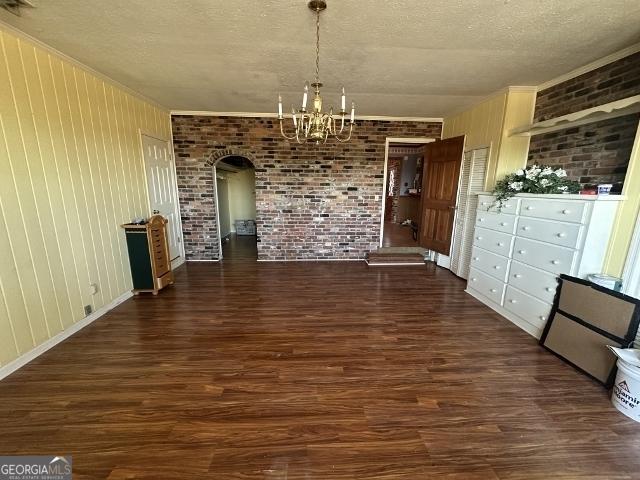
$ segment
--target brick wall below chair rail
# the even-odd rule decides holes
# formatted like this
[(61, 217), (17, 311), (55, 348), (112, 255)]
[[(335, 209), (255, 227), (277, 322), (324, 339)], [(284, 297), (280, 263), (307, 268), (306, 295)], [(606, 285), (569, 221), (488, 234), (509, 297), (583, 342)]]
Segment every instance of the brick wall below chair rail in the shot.
[(263, 260), (322, 259), (362, 259), (366, 252), (377, 247), (379, 240), (385, 142), (387, 137), (419, 137), (440, 138), (442, 123), (367, 121), (358, 121), (351, 141), (342, 145), (330, 140), (324, 145), (290, 143), (281, 137), (277, 120), (268, 118), (221, 117), (180, 115), (172, 117), (172, 123), (184, 242), (187, 260), (206, 260), (219, 258), (213, 172), (212, 166), (219, 159), (229, 155), (242, 155), (251, 160), (256, 168), (256, 220), (259, 238), (258, 257)]
[(615, 183), (624, 181), (638, 125), (640, 115), (635, 114), (590, 124), (532, 137), (529, 145), (528, 166), (535, 163), (549, 165), (566, 169), (570, 179), (579, 181), (583, 185), (595, 185), (605, 183)]

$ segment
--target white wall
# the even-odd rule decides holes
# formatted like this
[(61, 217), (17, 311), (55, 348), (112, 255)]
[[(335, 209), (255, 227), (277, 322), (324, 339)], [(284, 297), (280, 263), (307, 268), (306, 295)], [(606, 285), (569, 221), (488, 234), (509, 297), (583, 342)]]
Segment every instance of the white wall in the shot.
[(255, 169), (247, 169), (236, 173), (228, 175), (229, 189), (229, 201), (231, 230), (235, 232), (235, 220), (256, 220), (255, 179)]
[(219, 225), (221, 238), (224, 238), (231, 233), (231, 224), (229, 198), (229, 183), (227, 175), (222, 175), (218, 174), (216, 179), (217, 199), (218, 203)]

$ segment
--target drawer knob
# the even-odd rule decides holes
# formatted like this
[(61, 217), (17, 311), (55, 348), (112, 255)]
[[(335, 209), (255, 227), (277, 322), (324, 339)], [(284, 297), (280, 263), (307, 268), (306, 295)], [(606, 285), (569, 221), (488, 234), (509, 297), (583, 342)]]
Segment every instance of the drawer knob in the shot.
[(478, 218), (479, 223), (480, 222), (482, 222), (486, 219), (482, 218)]
[(558, 260), (552, 260), (551, 263), (555, 265), (561, 264), (560, 263), (560, 261)]
[(531, 227), (529, 226), (523, 226), (522, 229), (523, 230), (527, 231), (531, 229)]
[(561, 212), (564, 214), (569, 214), (572, 212), (568, 209), (565, 209)]
[(488, 205), (488, 202), (482, 202), (482, 204), (483, 206)]
[(477, 278), (474, 277), (470, 279), (474, 282), (477, 281)]
[(519, 250), (518, 253), (520, 254), (524, 254), (527, 252), (524, 250)]
[(522, 278), (522, 275), (520, 274), (514, 274), (514, 277), (517, 278)]
[(476, 239), (478, 240), (482, 240), (482, 237), (481, 236), (477, 236)]
[(475, 261), (478, 261), (479, 259), (479, 257), (473, 257), (474, 262)]
[(562, 232), (560, 233), (559, 234), (558, 232), (557, 237), (562, 238), (566, 237), (566, 233)]
[(554, 289), (550, 287), (546, 287), (546, 291), (549, 292), (555, 291), (554, 290)]
[(530, 205), (525, 208), (528, 210), (533, 210), (534, 208), (534, 207)]
[(510, 299), (509, 302), (513, 304), (517, 303), (518, 302), (514, 299)]
[(502, 226), (506, 226), (509, 224), (506, 222), (501, 222), (500, 225)]
[(504, 243), (502, 242), (497, 242), (497, 246), (504, 246)]
[(495, 264), (494, 269), (498, 270), (502, 267), (500, 265), (496, 265)]
[(547, 318), (543, 315), (541, 315), (539, 316), (540, 320), (545, 321), (546, 319)]
[(497, 289), (493, 288), (489, 290), (491, 291), (489, 292), (496, 293), (497, 291)]

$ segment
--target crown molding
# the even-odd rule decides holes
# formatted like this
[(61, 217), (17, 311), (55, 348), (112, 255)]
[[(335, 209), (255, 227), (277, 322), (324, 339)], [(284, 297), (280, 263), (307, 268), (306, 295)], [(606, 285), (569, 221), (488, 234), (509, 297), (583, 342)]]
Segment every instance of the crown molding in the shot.
[(9, 24), (0, 19), (0, 30), (4, 30), (18, 37), (31, 43), (44, 50), (81, 69), (129, 94), (166, 112), (169, 112), (169, 108), (151, 99), (104, 74), (90, 67), (76, 59), (60, 51), (38, 39)]
[(538, 85), (538, 91), (544, 90), (568, 80), (597, 69), (611, 63), (636, 53), (640, 51), (640, 43), (637, 43), (590, 63), (550, 80)]
[[(225, 112), (205, 111), (177, 110), (171, 110), (171, 116), (177, 116), (186, 115), (193, 116), (234, 117), (257, 118), (277, 118), (278, 114), (271, 112), (264, 113), (256, 112)], [(391, 116), (378, 116), (356, 115), (354, 119), (359, 120), (388, 121), (406, 121), (433, 123), (443, 123), (443, 117), (413, 117)], [(284, 114), (285, 118), (291, 118), (291, 114)]]
[(480, 99), (468, 106), (463, 108), (452, 111), (452, 112), (444, 117), (445, 119), (453, 117), (461, 114), (467, 111), (475, 108), (481, 104), (494, 98), (500, 95), (511, 93), (518, 93), (522, 92), (527, 93), (537, 93), (539, 87), (535, 86), (508, 86), (500, 89), (486, 96), (480, 97)]

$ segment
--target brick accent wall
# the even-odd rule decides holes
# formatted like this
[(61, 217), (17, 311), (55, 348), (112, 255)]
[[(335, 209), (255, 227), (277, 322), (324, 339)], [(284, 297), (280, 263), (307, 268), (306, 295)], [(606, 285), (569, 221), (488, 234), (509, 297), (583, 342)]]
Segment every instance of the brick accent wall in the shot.
[(535, 121), (541, 121), (571, 113), (632, 96), (640, 94), (640, 52), (634, 54), (558, 84), (541, 91), (537, 95), (534, 115)]
[(536, 163), (557, 166), (566, 169), (569, 177), (585, 185), (623, 182), (631, 154), (640, 116), (635, 114), (590, 124), (532, 137), (529, 149), (528, 164)]
[(247, 157), (256, 166), (256, 220), (259, 239), (257, 256), (262, 260), (324, 259), (362, 259), (366, 252), (378, 246), (380, 229), (381, 199), (383, 189), (385, 141), (387, 137), (423, 137), (440, 138), (442, 125), (437, 123), (368, 121), (358, 121), (353, 139), (344, 145), (329, 141), (324, 145), (290, 143), (280, 136), (278, 121), (268, 118), (185, 116), (172, 116), (172, 124), (186, 258), (192, 260), (209, 260), (219, 258), (214, 185), (212, 165), (224, 156), (239, 155)]
[[(626, 172), (640, 116), (635, 114), (532, 137), (529, 149), (528, 164), (539, 163), (548, 164), (564, 168), (568, 171), (570, 178), (580, 181), (583, 185), (591, 184), (623, 182)], [(631, 96), (640, 94), (640, 53), (636, 53), (597, 69), (538, 92), (534, 117), (536, 121), (546, 120)]]

